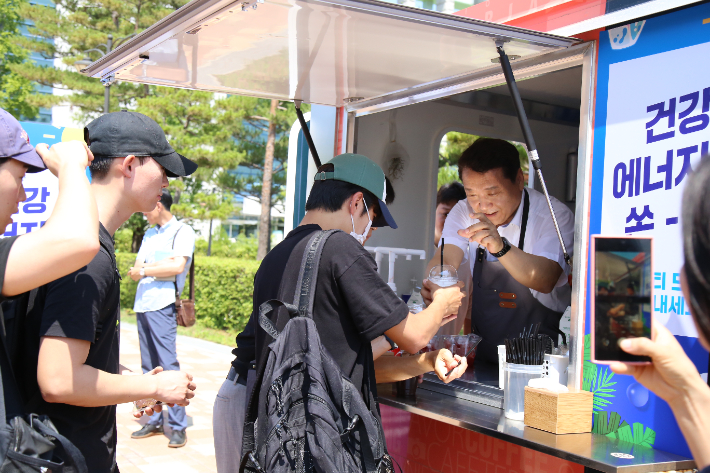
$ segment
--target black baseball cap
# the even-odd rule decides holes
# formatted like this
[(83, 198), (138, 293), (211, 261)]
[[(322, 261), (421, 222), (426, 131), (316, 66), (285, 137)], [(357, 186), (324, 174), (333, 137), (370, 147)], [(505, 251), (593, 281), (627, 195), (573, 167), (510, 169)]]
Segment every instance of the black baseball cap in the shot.
[(84, 129), (84, 139), (92, 152), (95, 159), (120, 158), (130, 155), (150, 157), (164, 167), (169, 177), (187, 176), (193, 173), (197, 168), (197, 164), (176, 152), (169, 144), (161, 127), (152, 119), (140, 113), (123, 110), (103, 115), (90, 122)]

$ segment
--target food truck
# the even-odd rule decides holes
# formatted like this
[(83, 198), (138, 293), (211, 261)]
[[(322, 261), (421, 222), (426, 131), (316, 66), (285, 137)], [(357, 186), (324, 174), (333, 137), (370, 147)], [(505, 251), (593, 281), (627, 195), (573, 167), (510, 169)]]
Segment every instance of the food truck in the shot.
[(317, 165), (343, 152), (362, 153), (380, 164), (393, 183), (397, 198), (390, 208), (400, 228), (378, 230), (367, 246), (423, 250), (428, 258), (399, 259), (395, 275), (380, 270), (403, 293), (409, 293), (412, 278), (421, 279), (434, 250), (434, 216), (439, 149), (443, 135), (453, 131), (526, 143), (531, 159), (530, 186), (547, 191), (568, 206), (575, 216), (574, 246), (567, 248), (572, 265), (568, 388), (593, 392), (592, 433), (556, 435), (504, 418), (497, 372), (470, 367), (471, 375), (446, 386), (428, 375), (413, 398), (400, 398), (384, 385), (377, 388), (389, 451), (406, 472), (555, 471), (664, 471), (694, 468), (690, 453), (667, 404), (629, 377), (620, 376), (589, 360), (590, 234), (652, 236), (654, 240), (653, 316), (675, 334), (703, 376), (708, 377), (708, 354), (702, 348), (678, 282), (682, 262), (680, 204), (684, 180), (710, 143), (710, 65), (710, 4), (686, 1), (567, 0), (488, 0), (452, 15), (371, 0), (194, 0), (83, 70), (108, 85), (118, 80), (278, 99), (311, 104), (311, 113), (295, 128), (289, 157), (286, 232), (299, 223)]

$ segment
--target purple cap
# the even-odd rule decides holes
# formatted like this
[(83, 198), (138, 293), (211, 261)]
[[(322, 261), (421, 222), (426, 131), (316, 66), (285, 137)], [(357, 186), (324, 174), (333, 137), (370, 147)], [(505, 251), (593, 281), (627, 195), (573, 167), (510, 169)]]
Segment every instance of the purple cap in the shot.
[(19, 122), (8, 112), (0, 107), (0, 158), (11, 158), (21, 162), (27, 165), (29, 173), (39, 172), (46, 169), (46, 166), (34, 148), (30, 143), (28, 135), (22, 128)]

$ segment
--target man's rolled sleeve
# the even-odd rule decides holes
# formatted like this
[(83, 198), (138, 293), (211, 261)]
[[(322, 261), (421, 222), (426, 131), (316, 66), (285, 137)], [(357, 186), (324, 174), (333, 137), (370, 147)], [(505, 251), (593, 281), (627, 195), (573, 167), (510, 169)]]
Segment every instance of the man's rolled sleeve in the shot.
[(190, 226), (184, 225), (179, 231), (175, 239), (174, 252), (174, 256), (192, 257), (195, 247), (195, 232)]
[[(455, 245), (463, 251), (464, 255), (462, 263), (468, 260), (469, 241), (458, 234), (459, 230), (467, 228), (473, 224), (473, 221), (470, 217), (470, 211), (466, 200), (461, 200), (452, 208), (445, 221), (443, 230), (441, 235), (446, 244)], [(438, 245), (441, 245), (441, 239)]]

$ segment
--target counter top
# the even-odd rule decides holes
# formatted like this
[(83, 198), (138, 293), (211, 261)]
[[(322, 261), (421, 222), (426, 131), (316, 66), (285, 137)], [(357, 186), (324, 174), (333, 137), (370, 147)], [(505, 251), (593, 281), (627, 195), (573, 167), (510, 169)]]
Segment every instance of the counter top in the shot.
[[(392, 390), (389, 386), (382, 385), (378, 390), (379, 403), (496, 438), (538, 451), (597, 470), (610, 473), (621, 472), (647, 473), (674, 470), (692, 469), (696, 466), (693, 460), (673, 454), (628, 443), (595, 434), (575, 434), (557, 435), (525, 426), (523, 422), (510, 420), (504, 417), (502, 409), (429, 390), (427, 387), (438, 388), (426, 381), (417, 388), (416, 398), (400, 398), (391, 394)], [(626, 459), (613, 456), (614, 453), (632, 455), (634, 459)]]

